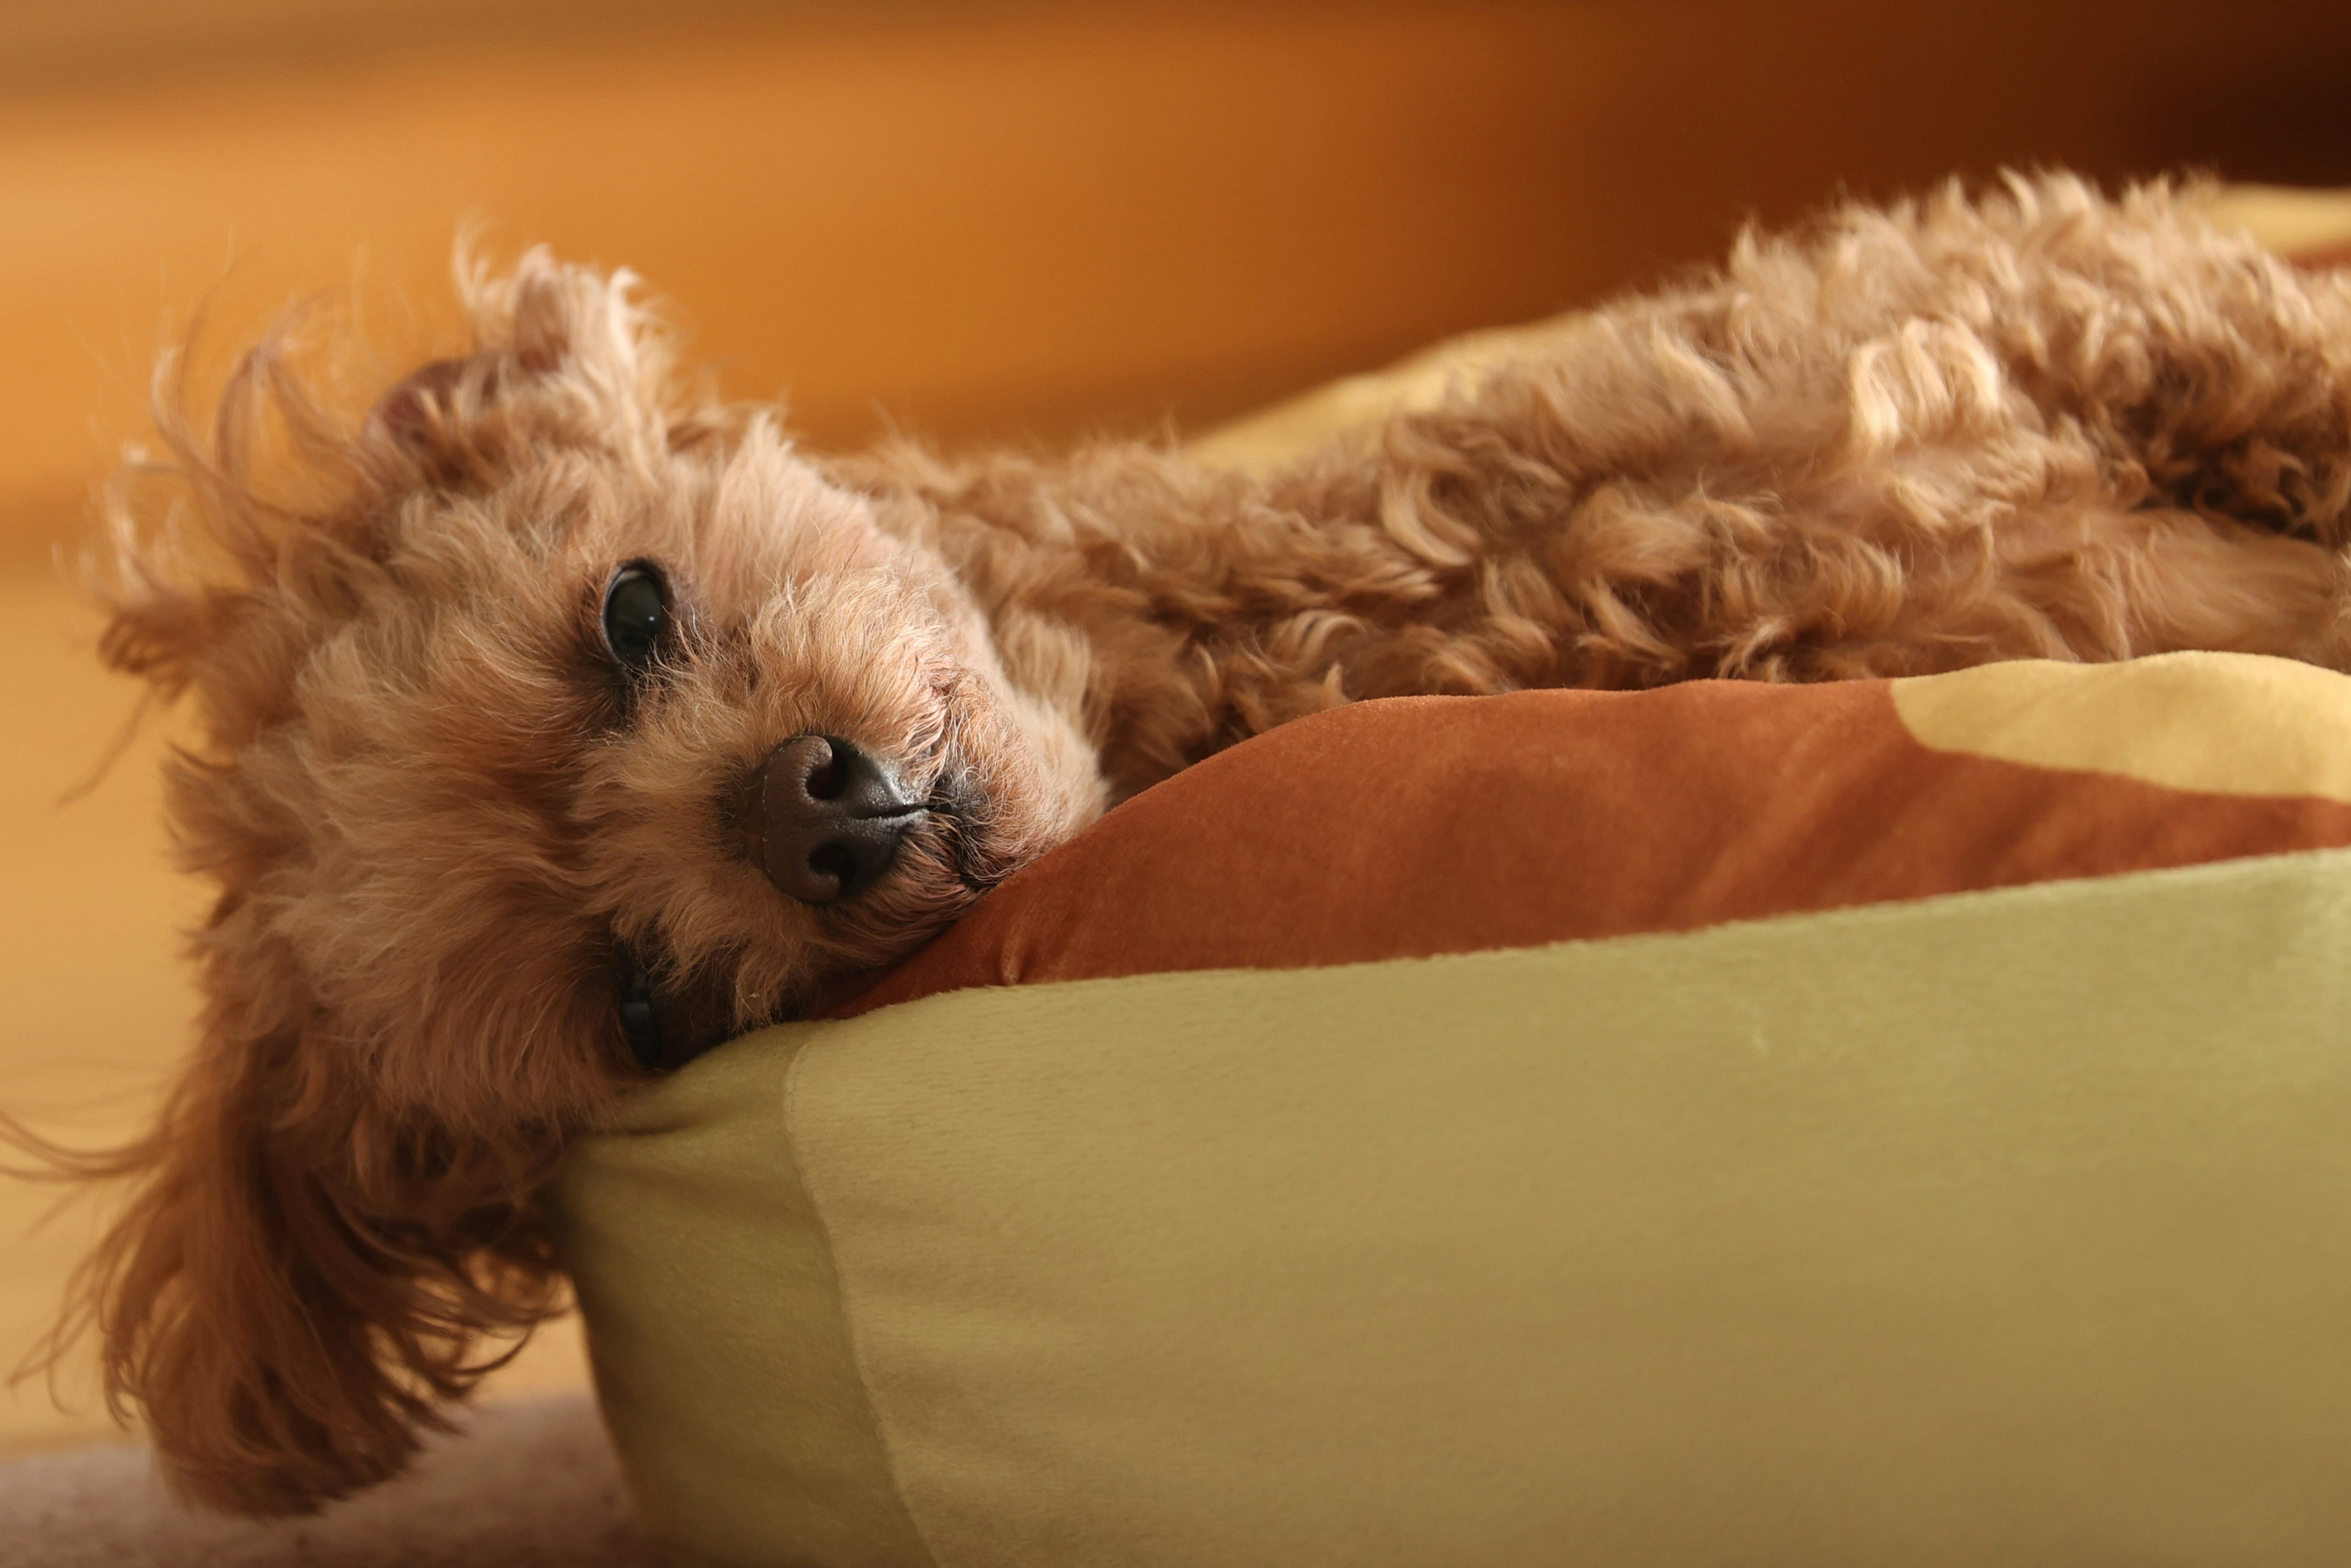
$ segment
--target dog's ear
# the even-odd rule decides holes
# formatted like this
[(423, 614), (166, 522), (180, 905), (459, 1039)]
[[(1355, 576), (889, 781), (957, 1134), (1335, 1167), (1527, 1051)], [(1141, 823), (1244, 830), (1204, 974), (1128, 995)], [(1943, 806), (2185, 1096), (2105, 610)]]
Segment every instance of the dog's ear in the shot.
[(155, 1132), (116, 1162), (143, 1183), (85, 1270), (84, 1307), (99, 1327), (110, 1402), (140, 1407), (175, 1492), (209, 1507), (247, 1514), (300, 1513), (399, 1471), (446, 1409), (504, 1356), (482, 1353), (485, 1335), (518, 1336), (551, 1310), (557, 1277), (528, 1218), (528, 1193), (552, 1151), (462, 1149), (446, 1135), (403, 1125), (321, 1068), (335, 1059), (287, 1034), (244, 1041), (216, 1019), (197, 1069), (186, 1074)]
[(432, 361), (404, 377), (378, 400), (363, 425), (362, 439), (391, 461), (392, 487), (406, 488), (420, 485), (450, 490), (496, 478), (516, 438), (521, 434), (505, 395), (513, 372), (506, 355), (486, 353)]
[(623, 456), (653, 454), (674, 444), (674, 426), (697, 427), (706, 422), (710, 402), (674, 383), (672, 336), (634, 293), (634, 277), (556, 262), (544, 249), (533, 249), (505, 276), (493, 276), (460, 259), (459, 282), (476, 340), (470, 354), (431, 361), (409, 374), (379, 399), (365, 425), (366, 434), (383, 450), (413, 465), (425, 482), (452, 486), (495, 476), (507, 457), (524, 444), (594, 447)]
[(481, 465), (472, 435), (475, 423), (466, 406), (486, 398), (496, 362), (446, 358), (430, 362), (402, 379), (379, 399), (366, 420), (362, 435), (417, 469), (417, 478), (437, 487), (455, 487)]

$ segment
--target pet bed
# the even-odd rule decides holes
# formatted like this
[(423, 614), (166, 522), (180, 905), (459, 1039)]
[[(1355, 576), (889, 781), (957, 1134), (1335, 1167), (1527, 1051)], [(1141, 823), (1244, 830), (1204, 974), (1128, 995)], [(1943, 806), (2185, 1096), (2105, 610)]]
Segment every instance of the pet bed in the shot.
[(1364, 704), (1273, 731), (1143, 795), (1028, 871), (832, 1019), (760, 1031), (687, 1068), (571, 1162), (560, 1190), (605, 1412), (648, 1525), (683, 1563), (916, 1564), (1699, 1562), (2314, 1563), (2351, 1551), (2351, 1498), (2335, 1471), (2351, 1424), (2340, 1315), (2351, 1278), (2351, 679), (2244, 655), (2182, 655), (2105, 667), (2007, 664), (1927, 679), (1797, 688), (1703, 683), (1640, 695), (1559, 693)]
[[(2351, 1276), (2351, 679), (2249, 656), (2185, 655), (2097, 668), (2014, 664), (1917, 681), (1401, 701), (1347, 709), (1263, 736), (1144, 795), (1030, 869), (831, 1020), (760, 1031), (692, 1065), (570, 1162), (559, 1192), (606, 1417), (647, 1524), (683, 1564), (931, 1565), (1695, 1563), (2338, 1563), (2351, 1548), (2351, 1497), (2334, 1472), (2351, 1429), (2351, 1377), (2335, 1326)], [(1447, 343), (1380, 375), (1345, 380), (1207, 437), (1203, 455), (1259, 465), (1442, 395), (1573, 319)], [(2305, 223), (2322, 198), (2238, 187), (2214, 211), (2319, 264), (2341, 259), (2340, 228)]]

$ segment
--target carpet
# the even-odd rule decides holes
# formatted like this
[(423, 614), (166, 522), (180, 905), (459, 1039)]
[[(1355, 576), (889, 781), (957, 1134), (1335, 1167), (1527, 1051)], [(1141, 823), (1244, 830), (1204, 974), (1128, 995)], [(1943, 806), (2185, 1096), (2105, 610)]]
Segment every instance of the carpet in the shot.
[(463, 1430), (436, 1440), (402, 1478), (305, 1519), (260, 1521), (225, 1519), (184, 1511), (165, 1496), (144, 1448), (112, 1444), (0, 1463), (0, 1564), (7, 1568), (653, 1568), (658, 1561), (637, 1528), (592, 1399), (581, 1392), (496, 1404), (472, 1414)]

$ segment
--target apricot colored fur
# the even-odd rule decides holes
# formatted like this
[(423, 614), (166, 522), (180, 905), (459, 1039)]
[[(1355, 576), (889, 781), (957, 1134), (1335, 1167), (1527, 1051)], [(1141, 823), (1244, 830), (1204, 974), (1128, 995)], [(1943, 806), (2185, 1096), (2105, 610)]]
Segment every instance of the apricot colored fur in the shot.
[[(110, 662), (196, 704), (203, 739), (171, 766), (171, 809), (185, 862), (220, 888), (195, 946), (208, 999), (200, 1046), (153, 1135), (117, 1162), (142, 1184), (88, 1276), (114, 1391), (141, 1407), (183, 1491), (229, 1510), (298, 1511), (392, 1474), (482, 1370), (484, 1337), (528, 1328), (560, 1289), (533, 1194), (565, 1145), (638, 1082), (615, 1015), (622, 946), (747, 1025), (802, 1008), (825, 980), (900, 953), (1117, 800), (1252, 733), (1332, 705), (1381, 695), (1916, 674), (2019, 656), (2104, 661), (2179, 648), (2246, 649), (2345, 667), (2345, 514), (2351, 502), (2351, 281), (2297, 275), (2154, 185), (2109, 202), (2064, 177), (1876, 211), (1852, 207), (1788, 238), (1745, 237), (1721, 272), (1614, 305), (1452, 402), (1253, 476), (1147, 444), (953, 462), (904, 445), (830, 463), (794, 451), (768, 415), (693, 393), (628, 284), (529, 255), (510, 277), (465, 280), (477, 343), (395, 388), (356, 424), (331, 418), (275, 342), (253, 352), (204, 434), (165, 400), (161, 426), (177, 498), (131, 485), (112, 511)], [(822, 908), (785, 898), (745, 861), (726, 802), (778, 741), (809, 730), (849, 737), (940, 805), (871, 894)], [(682, 619), (652, 683), (624, 696), (598, 642), (599, 595), (617, 565), (660, 561)], [(259, 448), (289, 456), (293, 480), (256, 478)]]

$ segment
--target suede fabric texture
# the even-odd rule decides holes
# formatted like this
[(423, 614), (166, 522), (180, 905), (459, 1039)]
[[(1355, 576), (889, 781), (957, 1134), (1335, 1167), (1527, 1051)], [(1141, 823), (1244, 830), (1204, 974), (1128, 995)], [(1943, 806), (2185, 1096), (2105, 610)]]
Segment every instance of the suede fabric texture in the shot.
[(1013, 881), (928, 948), (831, 1009), (842, 1016), (950, 988), (1182, 969), (1340, 963), (1700, 927), (1728, 921), (2351, 842), (2351, 680), (2285, 661), (2190, 653), (2095, 667), (2023, 661), (1928, 678), (1802, 687), (1705, 681), (1644, 694), (1544, 691), (1479, 699), (1406, 698), (1355, 706), (1289, 725), (1151, 790)]
[(762, 1030), (690, 1067), (570, 1160), (559, 1196), (608, 1416), (648, 1524), (680, 1563), (891, 1564), (1660, 1563), (2333, 1563), (2351, 1551), (2351, 1508), (2334, 1471), (2351, 1421), (2337, 1305), (2351, 1290), (2351, 679), (2220, 654), (2102, 667), (2003, 666), (1910, 682), (1370, 704), (1274, 732), (1150, 791), (998, 890), (974, 917), (824, 1021)]

